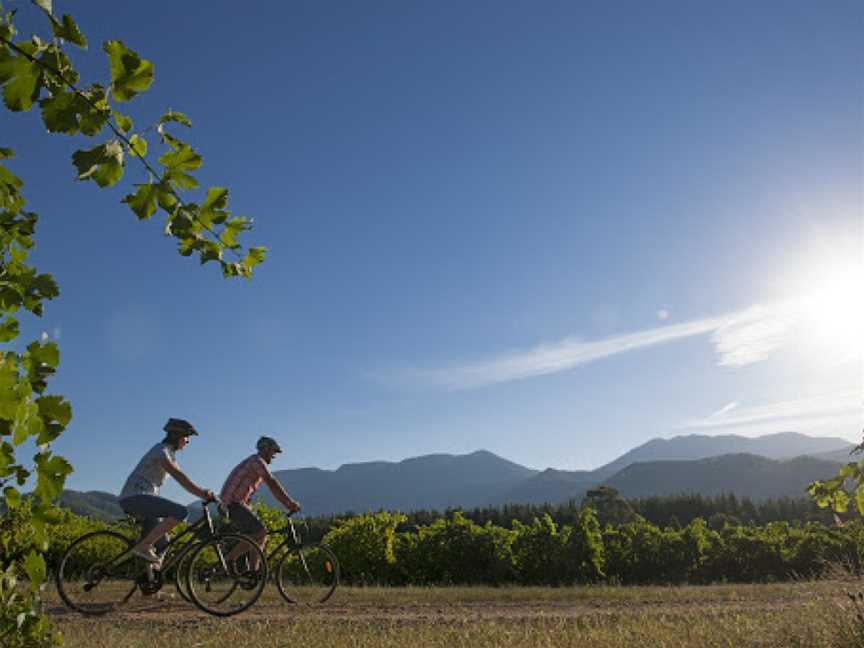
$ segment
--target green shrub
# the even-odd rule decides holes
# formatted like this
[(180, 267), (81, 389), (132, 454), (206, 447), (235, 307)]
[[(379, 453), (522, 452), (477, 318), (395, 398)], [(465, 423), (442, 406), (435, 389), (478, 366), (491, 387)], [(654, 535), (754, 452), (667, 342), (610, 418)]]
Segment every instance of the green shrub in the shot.
[(400, 513), (379, 512), (360, 515), (348, 519), (337, 520), (334, 526), (324, 537), (324, 542), (335, 552), (340, 564), (340, 573), (344, 582), (356, 584), (383, 584), (390, 581), (396, 559), (394, 551), (396, 532), (396, 527), (407, 518)]
[(511, 547), (515, 533), (489, 523), (482, 527), (465, 518), (460, 512), (456, 512), (449, 518), (441, 518), (431, 524), (419, 527), (416, 533), (401, 534), (396, 547), (397, 581), (415, 584), (500, 584), (514, 581), (513, 557)]

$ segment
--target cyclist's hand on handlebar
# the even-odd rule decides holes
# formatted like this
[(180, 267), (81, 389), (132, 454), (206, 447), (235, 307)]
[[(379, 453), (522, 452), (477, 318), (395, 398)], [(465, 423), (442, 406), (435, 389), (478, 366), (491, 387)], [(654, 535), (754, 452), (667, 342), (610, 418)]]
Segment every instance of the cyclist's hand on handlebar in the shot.
[(301, 509), (299, 503), (294, 500), (291, 500), (291, 504), (288, 508), (289, 512), (292, 513), (296, 513), (300, 511)]
[(217, 498), (214, 492), (215, 491), (209, 490), (211, 489), (206, 489), (204, 492), (205, 496), (203, 499), (209, 503), (210, 502), (216, 502)]

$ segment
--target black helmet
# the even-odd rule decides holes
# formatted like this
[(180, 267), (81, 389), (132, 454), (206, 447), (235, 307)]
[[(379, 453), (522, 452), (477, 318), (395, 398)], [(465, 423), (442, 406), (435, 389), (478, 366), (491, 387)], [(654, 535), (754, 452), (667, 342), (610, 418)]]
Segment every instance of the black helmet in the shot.
[(169, 418), (163, 428), (166, 433), (178, 436), (187, 436), (198, 435), (198, 433), (192, 424), (183, 419), (173, 418)]
[(272, 450), (276, 453), (282, 452), (282, 449), (276, 441), (270, 437), (263, 436), (256, 442), (256, 448), (259, 452), (263, 452), (268, 450)]

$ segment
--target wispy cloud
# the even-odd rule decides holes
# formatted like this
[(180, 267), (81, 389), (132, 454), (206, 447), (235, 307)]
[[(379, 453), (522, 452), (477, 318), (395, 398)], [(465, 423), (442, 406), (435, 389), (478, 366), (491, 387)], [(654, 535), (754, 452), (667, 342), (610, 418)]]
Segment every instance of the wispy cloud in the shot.
[(790, 302), (773, 304), (768, 306), (756, 305), (727, 317), (727, 321), (713, 332), (712, 341), (719, 358), (719, 364), (725, 366), (742, 366), (763, 360), (776, 350), (792, 341), (800, 312), (796, 304)]
[(801, 302), (788, 301), (752, 306), (737, 312), (595, 340), (585, 340), (575, 337), (540, 344), (531, 349), (510, 351), (484, 359), (445, 367), (414, 370), (400, 373), (400, 378), (455, 390), (473, 388), (556, 373), (611, 356), (699, 335), (709, 335), (720, 366), (739, 367), (762, 361), (781, 349), (792, 347), (800, 337), (806, 311)]
[(864, 402), (864, 394), (861, 389), (848, 389), (800, 399), (783, 401), (746, 407), (730, 407), (731, 403), (717, 412), (703, 418), (692, 419), (684, 422), (680, 427), (687, 428), (741, 427), (769, 422), (800, 421), (861, 415)]
[(708, 417), (710, 419), (714, 419), (725, 416), (729, 412), (738, 407), (739, 403), (736, 401), (734, 401), (729, 403), (723, 407), (719, 410), (715, 412)]
[(726, 322), (728, 318), (710, 318), (591, 341), (584, 341), (574, 338), (567, 338), (554, 343), (542, 344), (530, 350), (511, 352), (486, 360), (448, 368), (420, 370), (411, 373), (417, 379), (451, 389), (465, 389), (559, 372), (609, 356), (715, 331)]

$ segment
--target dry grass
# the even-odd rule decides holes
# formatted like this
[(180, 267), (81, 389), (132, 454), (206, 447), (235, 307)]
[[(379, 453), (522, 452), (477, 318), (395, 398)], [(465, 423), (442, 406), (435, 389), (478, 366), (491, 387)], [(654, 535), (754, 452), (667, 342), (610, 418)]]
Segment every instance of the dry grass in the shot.
[(108, 648), (113, 646), (180, 648), (257, 646), (263, 648), (303, 645), (391, 648), (454, 647), (488, 648), (506, 646), (594, 646), (608, 648), (651, 646), (673, 648), (686, 646), (715, 647), (763, 646), (768, 647), (844, 648), (863, 647), (849, 632), (849, 619), (855, 616), (845, 592), (859, 589), (857, 582), (824, 581), (763, 585), (726, 585), (695, 587), (464, 588), (340, 588), (331, 603), (318, 608), (300, 608), (284, 604), (270, 588), (252, 610), (226, 621), (208, 617), (176, 598), (160, 602), (137, 600), (127, 611), (97, 620), (67, 613), (55, 603), (50, 608), (70, 648)]

